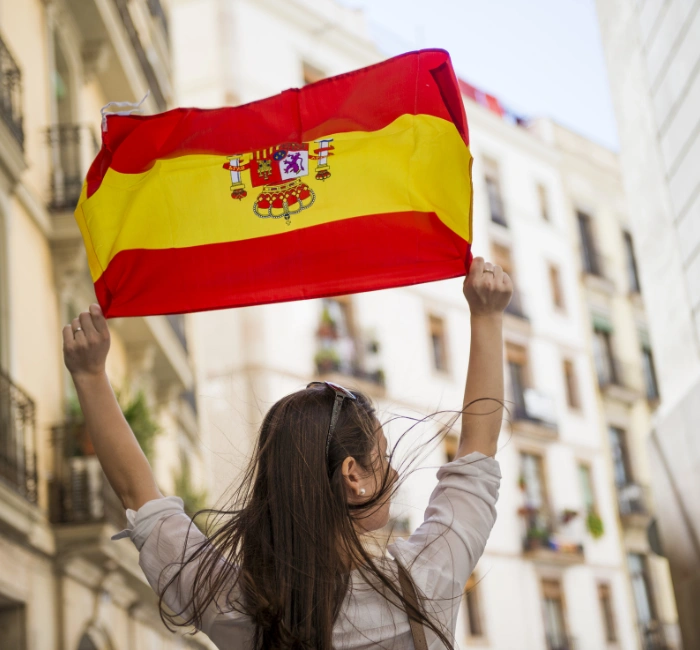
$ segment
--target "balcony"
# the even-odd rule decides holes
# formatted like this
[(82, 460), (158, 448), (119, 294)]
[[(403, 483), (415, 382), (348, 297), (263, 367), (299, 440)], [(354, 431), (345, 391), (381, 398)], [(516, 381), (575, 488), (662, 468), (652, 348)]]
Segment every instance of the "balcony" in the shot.
[(349, 383), (358, 389), (376, 397), (385, 395), (385, 374), (379, 363), (379, 345), (377, 341), (349, 334), (324, 310), (316, 335), (317, 349), (314, 359), (316, 374), (324, 380), (333, 381), (340, 384)]
[(54, 466), (53, 475), (50, 481), (50, 519), (53, 524), (108, 524), (118, 529), (123, 528), (126, 522), (124, 509), (117, 496), (108, 484), (83, 425), (70, 423), (53, 428)]
[(623, 402), (624, 404), (631, 405), (637, 400), (643, 397), (643, 393), (630, 382), (629, 378), (632, 374), (633, 368), (627, 364), (621, 363), (618, 359), (613, 356), (608, 355), (607, 358), (596, 359), (596, 370), (599, 388), (603, 391), (605, 395), (611, 399)]
[[(651, 620), (643, 623), (639, 623), (639, 632), (641, 639), (641, 646), (642, 650), (677, 650), (680, 646), (680, 635), (676, 625), (665, 625), (657, 620)], [(675, 636), (676, 642), (671, 641)], [(667, 635), (667, 630), (672, 633)]]
[(552, 398), (531, 388), (526, 388), (518, 395), (514, 396), (515, 406), (511, 413), (513, 427), (518, 433), (539, 439), (549, 440), (556, 439), (558, 435), (558, 430), (555, 403)]
[(36, 408), (33, 400), (9, 378), (6, 373), (0, 370), (0, 480), (31, 503), (37, 504), (37, 486), (38, 488), (36, 453)]
[(50, 149), (52, 166), (51, 185), (51, 195), (48, 207), (55, 212), (64, 211), (73, 211), (79, 199), (82, 188), (84, 175), (89, 163), (97, 153), (99, 149), (98, 141), (93, 131), (85, 126), (74, 124), (57, 124), (48, 128), (46, 134)]
[(547, 650), (577, 650), (576, 640), (564, 634), (548, 633), (546, 637)]
[(539, 563), (559, 565), (567, 565), (580, 564), (584, 562), (584, 552), (580, 534), (570, 526), (568, 521), (558, 521), (545, 508), (534, 508), (526, 505), (518, 511), (524, 521), (523, 550), (524, 557)]
[(648, 486), (644, 486), (636, 483), (628, 483), (628, 484), (617, 487), (618, 503), (620, 517), (623, 525), (630, 528), (639, 528), (645, 530), (650, 522), (652, 514), (651, 510), (650, 491)]
[(23, 151), (24, 139), (22, 105), (22, 83), (21, 72), (4, 41), (0, 37), (0, 72), (2, 79), (0, 86), (0, 114), (6, 126)]

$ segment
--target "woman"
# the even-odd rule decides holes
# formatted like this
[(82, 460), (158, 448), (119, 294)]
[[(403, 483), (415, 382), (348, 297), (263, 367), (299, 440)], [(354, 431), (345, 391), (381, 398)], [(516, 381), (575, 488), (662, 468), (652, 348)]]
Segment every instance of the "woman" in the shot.
[(254, 456), (229, 510), (218, 511), (215, 524), (205, 536), (185, 514), (179, 497), (162, 497), (147, 461), (122, 415), (104, 370), (110, 332), (97, 304), (63, 329), (65, 362), (73, 377), (92, 442), (108, 480), (126, 508), (130, 528), (115, 537), (129, 536), (140, 552), (140, 563), (153, 590), (160, 596), (163, 619), (172, 625), (193, 625), (208, 635), (219, 648), (288, 649), (453, 647), (455, 628), (463, 587), (483, 551), (494, 521), (500, 474), (494, 457), (502, 419), (503, 389), (502, 314), (512, 295), (511, 279), (500, 268), (475, 257), (463, 288), (471, 313), (471, 348), (459, 447), (455, 459), (438, 470), (439, 483), (431, 497), (424, 523), (409, 537), (388, 546), (392, 558), (369, 554), (362, 543), (363, 534), (383, 527), (389, 519), (389, 501), (398, 479), (387, 452), (387, 441), (368, 398), (334, 384), (316, 382), (274, 404), (263, 420)]

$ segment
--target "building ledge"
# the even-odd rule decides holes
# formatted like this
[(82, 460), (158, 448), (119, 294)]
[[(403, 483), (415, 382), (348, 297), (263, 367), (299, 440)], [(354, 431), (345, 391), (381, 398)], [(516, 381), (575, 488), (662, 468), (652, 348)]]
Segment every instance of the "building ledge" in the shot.
[(554, 440), (558, 439), (558, 432), (557, 428), (538, 421), (528, 419), (524, 419), (515, 414), (512, 420), (512, 426), (513, 432), (523, 436), (539, 440)]
[(630, 406), (643, 397), (642, 393), (634, 388), (616, 383), (609, 383), (602, 386), (601, 389), (604, 395), (609, 399), (621, 402)]
[(585, 556), (582, 547), (578, 546), (568, 552), (560, 549), (555, 550), (547, 547), (537, 547), (532, 546), (523, 548), (523, 557), (528, 560), (541, 564), (561, 566), (569, 566), (585, 563)]
[(583, 281), (585, 286), (590, 290), (609, 296), (613, 296), (616, 292), (615, 285), (613, 281), (603, 276), (584, 272), (583, 275)]
[(383, 398), (386, 394), (386, 387), (383, 385), (368, 379), (336, 371), (332, 371), (325, 373), (316, 373), (316, 380), (333, 382), (350, 389), (354, 388), (372, 398)]
[(54, 552), (54, 544), (51, 530), (45, 515), (40, 508), (23, 497), (6, 484), (0, 480), (0, 533), (30, 546), (49, 556)]

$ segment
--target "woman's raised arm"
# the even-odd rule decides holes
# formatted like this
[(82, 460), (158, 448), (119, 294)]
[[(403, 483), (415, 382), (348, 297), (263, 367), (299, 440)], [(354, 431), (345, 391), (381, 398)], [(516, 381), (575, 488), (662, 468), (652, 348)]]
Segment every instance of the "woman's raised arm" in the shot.
[(124, 417), (115, 396), (106, 373), (105, 364), (110, 345), (109, 327), (98, 304), (91, 304), (88, 312), (84, 312), (63, 329), (64, 361), (73, 378), (88, 432), (98, 458), (109, 482), (125, 507), (136, 510), (149, 501), (161, 497), (149, 464), (134, 435)]
[(468, 275), (464, 283), (464, 294), (471, 310), (471, 339), (469, 364), (464, 399), (465, 411), (462, 416), (462, 426), (458, 457), (477, 451), (489, 456), (495, 456), (502, 421), (504, 392), (502, 315), (512, 296), (513, 288), (511, 279), (500, 267), (485, 263), (483, 258), (477, 257), (473, 261)]

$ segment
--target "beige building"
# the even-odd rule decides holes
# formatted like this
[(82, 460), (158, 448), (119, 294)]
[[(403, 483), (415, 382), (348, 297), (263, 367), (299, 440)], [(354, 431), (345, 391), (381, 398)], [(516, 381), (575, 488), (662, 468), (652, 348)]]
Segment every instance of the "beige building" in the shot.
[[(72, 214), (87, 167), (97, 150), (100, 137), (100, 108), (112, 100), (138, 101), (150, 88), (148, 111), (164, 110), (172, 102), (168, 22), (159, 0), (16, 0), (0, 2), (0, 349), (0, 646), (5, 650), (130, 650), (140, 648), (198, 648), (205, 642), (172, 636), (159, 621), (155, 598), (139, 570), (136, 550), (128, 542), (114, 543), (108, 539), (123, 523), (123, 510), (107, 487), (76, 412), (72, 384), (62, 362), (61, 328), (95, 299), (84, 251)], [(114, 320), (109, 370), (114, 387), (120, 391), (126, 415), (153, 457), (160, 485), (169, 493), (177, 486), (195, 504), (201, 488), (195, 479), (202, 476), (194, 395), (194, 371), (182, 316)]]
[(643, 290), (661, 397), (655, 416), (647, 426), (646, 444), (649, 449), (651, 483), (655, 497), (662, 551), (669, 559), (684, 644), (688, 650), (700, 647), (700, 500), (700, 449), (696, 430), (700, 421), (700, 0), (597, 0), (597, 8), (621, 143), (620, 161), (627, 194), (627, 210), (639, 260), (639, 280)]
[[(655, 530), (652, 524), (657, 512), (649, 485), (652, 479), (647, 440), (654, 410), (658, 406), (659, 394), (653, 355), (639, 279), (637, 259), (618, 158), (614, 153), (560, 127), (551, 124), (548, 129), (538, 128), (541, 135), (550, 139), (561, 154), (561, 168), (568, 198), (573, 231), (572, 248), (576, 256), (584, 314), (588, 321), (589, 357), (593, 365), (599, 408), (599, 425), (608, 451), (620, 530), (634, 605), (634, 617), (641, 646), (644, 650), (662, 650), (681, 647), (675, 604), (667, 561), (653, 550)], [(573, 382), (567, 374), (567, 389), (571, 392)]]

